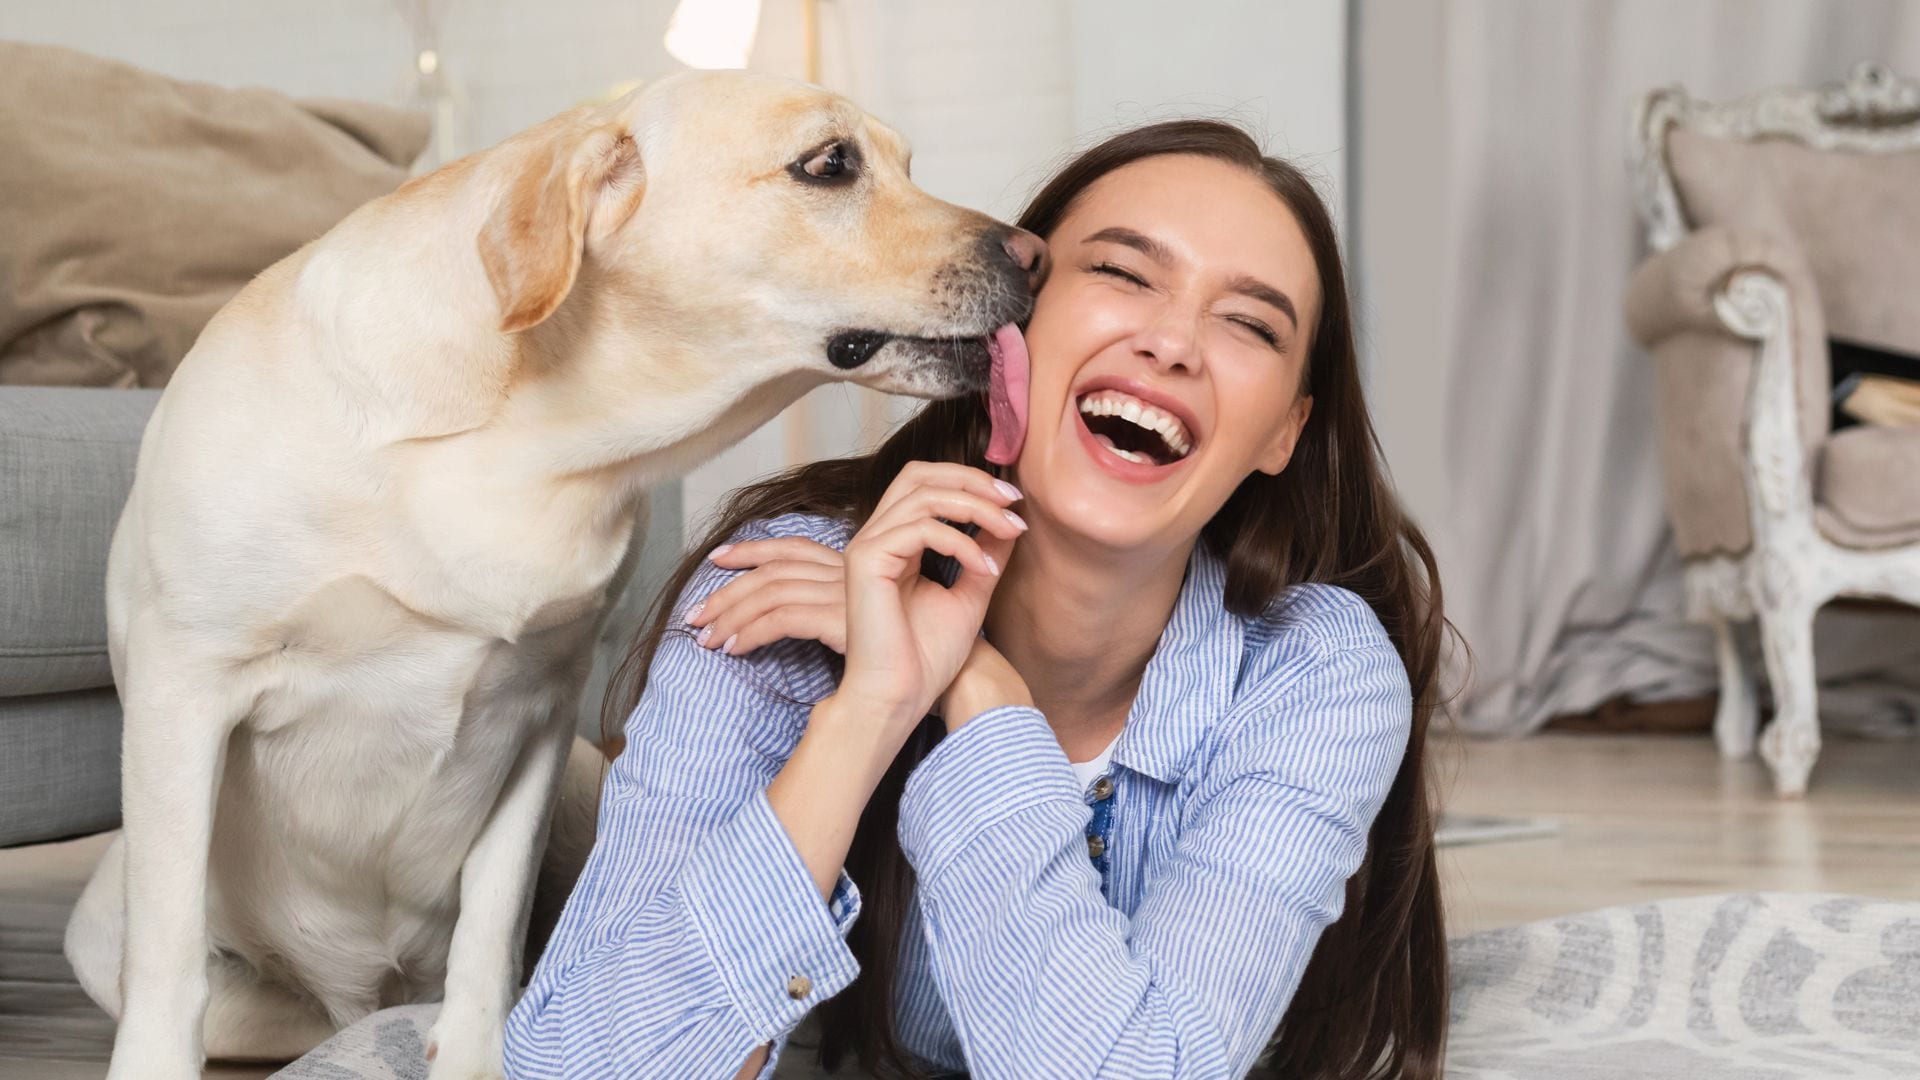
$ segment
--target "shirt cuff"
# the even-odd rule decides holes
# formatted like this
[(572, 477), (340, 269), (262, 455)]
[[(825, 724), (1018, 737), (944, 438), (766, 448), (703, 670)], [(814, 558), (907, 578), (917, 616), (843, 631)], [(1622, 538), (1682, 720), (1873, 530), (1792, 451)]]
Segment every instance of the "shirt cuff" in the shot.
[(858, 975), (859, 964), (843, 940), (861, 910), (860, 891), (842, 869), (830, 903), (823, 903), (807, 868), (762, 790), (704, 842), (690, 858), (680, 883), (693, 921), (758, 1044), (772, 1041), (790, 1031), (815, 1006), (839, 992)]
[(1042, 713), (1029, 706), (1003, 706), (983, 712), (940, 741), (910, 774), (900, 803), (899, 839), (916, 872), (930, 881), (978, 836), (1008, 816), (1038, 804), (1057, 803), (1077, 810), (1084, 817), (1088, 812), (1066, 756)]

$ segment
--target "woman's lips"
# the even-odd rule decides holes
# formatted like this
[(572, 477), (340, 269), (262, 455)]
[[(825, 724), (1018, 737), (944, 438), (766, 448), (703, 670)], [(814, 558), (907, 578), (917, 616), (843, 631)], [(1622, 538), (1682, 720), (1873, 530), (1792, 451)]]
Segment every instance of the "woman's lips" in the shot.
[(1068, 404), (1079, 441), (1096, 465), (1117, 479), (1134, 484), (1151, 484), (1167, 479), (1193, 458), (1192, 453), (1176, 461), (1165, 464), (1129, 461), (1111, 452), (1089, 428), (1075, 401), (1070, 400)]

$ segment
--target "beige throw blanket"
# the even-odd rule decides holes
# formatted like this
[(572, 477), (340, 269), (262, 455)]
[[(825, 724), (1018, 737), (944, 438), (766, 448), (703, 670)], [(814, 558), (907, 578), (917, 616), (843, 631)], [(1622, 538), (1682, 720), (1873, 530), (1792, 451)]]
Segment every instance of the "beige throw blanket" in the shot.
[(299, 101), (262, 89), (233, 90), (177, 80), (61, 48), (0, 42), (0, 264), (0, 385), (163, 386), (210, 317), (252, 276), (317, 236), (358, 205), (398, 186), (429, 135), (429, 122), (422, 113), (359, 102)]

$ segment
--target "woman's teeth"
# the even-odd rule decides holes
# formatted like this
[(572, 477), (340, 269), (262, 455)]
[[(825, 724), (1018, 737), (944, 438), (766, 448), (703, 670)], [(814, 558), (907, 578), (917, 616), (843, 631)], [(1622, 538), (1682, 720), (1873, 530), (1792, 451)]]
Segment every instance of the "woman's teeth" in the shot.
[(1152, 465), (1158, 463), (1142, 455), (1125, 450), (1113, 445), (1110, 439), (1104, 436), (1095, 436), (1109, 452), (1125, 460), (1132, 462)]
[[(1124, 392), (1112, 390), (1100, 390), (1082, 397), (1078, 404), (1080, 412), (1087, 416), (1109, 416), (1118, 417), (1158, 436), (1172, 454), (1172, 461), (1184, 458), (1192, 449), (1191, 437), (1184, 425), (1175, 417)], [(1111, 445), (1111, 440), (1102, 437), (1102, 441), (1118, 456), (1130, 461), (1153, 463), (1146, 455), (1126, 451)]]

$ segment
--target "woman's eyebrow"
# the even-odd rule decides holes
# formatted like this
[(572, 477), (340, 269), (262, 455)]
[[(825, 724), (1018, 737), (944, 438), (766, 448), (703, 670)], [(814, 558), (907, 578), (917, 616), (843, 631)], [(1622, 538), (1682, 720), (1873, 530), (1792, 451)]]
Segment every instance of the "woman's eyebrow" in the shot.
[(1284, 313), (1297, 331), (1298, 327), (1298, 319), (1294, 306), (1288, 296), (1279, 290), (1251, 276), (1242, 274), (1236, 276), (1227, 283), (1228, 290), (1268, 304)]
[(1155, 262), (1164, 266), (1173, 264), (1176, 260), (1170, 248), (1162, 242), (1131, 229), (1116, 226), (1105, 228), (1087, 237), (1082, 243), (1109, 242), (1116, 243), (1133, 248)]

